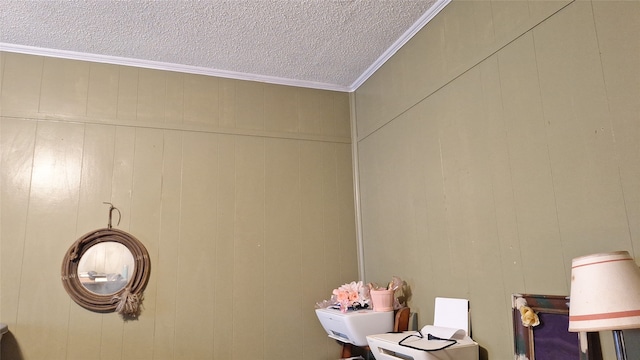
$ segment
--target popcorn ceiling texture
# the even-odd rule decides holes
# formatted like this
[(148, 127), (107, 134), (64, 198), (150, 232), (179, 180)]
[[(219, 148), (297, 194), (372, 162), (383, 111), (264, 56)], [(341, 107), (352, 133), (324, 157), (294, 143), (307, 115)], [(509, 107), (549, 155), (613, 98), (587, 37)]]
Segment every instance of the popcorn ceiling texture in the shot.
[(239, 73), (345, 86), (349, 86), (359, 77), (405, 33), (437, 0), (295, 0), (167, 1), (40, 1), (0, 0), (0, 43), (183, 65)]

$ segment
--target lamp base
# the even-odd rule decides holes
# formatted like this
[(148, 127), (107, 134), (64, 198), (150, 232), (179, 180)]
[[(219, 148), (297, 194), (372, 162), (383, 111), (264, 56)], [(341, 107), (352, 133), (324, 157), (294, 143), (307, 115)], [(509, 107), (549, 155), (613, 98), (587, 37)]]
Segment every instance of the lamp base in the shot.
[(618, 360), (627, 360), (627, 358), (626, 354), (623, 334), (622, 330), (613, 330), (613, 335), (615, 348), (617, 359)]

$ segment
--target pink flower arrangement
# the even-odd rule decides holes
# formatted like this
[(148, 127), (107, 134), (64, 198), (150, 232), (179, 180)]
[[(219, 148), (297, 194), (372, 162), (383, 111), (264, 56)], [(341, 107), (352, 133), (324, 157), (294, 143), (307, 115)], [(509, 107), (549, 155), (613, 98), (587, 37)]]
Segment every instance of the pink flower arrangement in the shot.
[(344, 284), (333, 290), (331, 298), (327, 305), (332, 306), (338, 306), (342, 312), (346, 312), (350, 308), (368, 308), (370, 299), (368, 286), (364, 286), (362, 281), (355, 282)]
[[(333, 290), (330, 300), (326, 300), (316, 303), (316, 308), (339, 308), (341, 312), (347, 312), (348, 309), (366, 309), (370, 307), (370, 289), (381, 289), (375, 284), (371, 283), (364, 285), (363, 281), (353, 282), (344, 284)], [(395, 291), (402, 287), (403, 281), (397, 277), (393, 277), (393, 279), (389, 284), (387, 289)], [(399, 308), (400, 306), (398, 299), (394, 299), (394, 308)]]

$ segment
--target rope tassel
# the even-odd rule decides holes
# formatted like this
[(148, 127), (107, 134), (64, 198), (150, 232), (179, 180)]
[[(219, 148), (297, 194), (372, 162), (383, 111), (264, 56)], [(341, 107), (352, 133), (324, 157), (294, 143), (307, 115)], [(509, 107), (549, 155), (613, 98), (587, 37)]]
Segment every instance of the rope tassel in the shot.
[(136, 294), (130, 293), (130, 288), (126, 288), (120, 295), (113, 296), (112, 301), (117, 303), (115, 310), (117, 312), (126, 318), (137, 318), (140, 312), (140, 303), (141, 297)]

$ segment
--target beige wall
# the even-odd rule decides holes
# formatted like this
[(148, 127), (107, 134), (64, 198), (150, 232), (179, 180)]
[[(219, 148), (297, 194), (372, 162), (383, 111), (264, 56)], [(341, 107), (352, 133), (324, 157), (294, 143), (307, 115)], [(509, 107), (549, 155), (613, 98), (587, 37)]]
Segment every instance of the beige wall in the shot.
[[(453, 1), (355, 93), (365, 268), (367, 281), (383, 281), (395, 274), (405, 279), (414, 290), (410, 306), (419, 313), (420, 325), (432, 322), (434, 296), (463, 297), (471, 300), (473, 336), (484, 349), (484, 358), (513, 359), (510, 308), (511, 293), (569, 295), (571, 258), (601, 251), (626, 250), (640, 260), (640, 27), (640, 1)], [(605, 347), (612, 336), (605, 333)]]
[[(0, 321), (8, 323), (11, 333), (3, 338), (2, 359), (324, 359), (337, 357), (339, 349), (335, 341), (329, 341), (314, 314), (314, 303), (330, 296), (331, 289), (357, 277), (348, 94), (0, 52), (0, 151), (1, 158), (0, 199)], [(124, 322), (117, 314), (96, 314), (79, 307), (66, 295), (59, 277), (64, 253), (77, 238), (89, 231), (107, 226), (108, 207), (102, 202), (111, 201), (123, 214), (118, 228), (130, 232), (145, 244), (151, 256), (151, 275), (139, 321)]]

